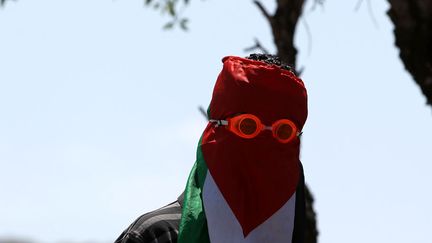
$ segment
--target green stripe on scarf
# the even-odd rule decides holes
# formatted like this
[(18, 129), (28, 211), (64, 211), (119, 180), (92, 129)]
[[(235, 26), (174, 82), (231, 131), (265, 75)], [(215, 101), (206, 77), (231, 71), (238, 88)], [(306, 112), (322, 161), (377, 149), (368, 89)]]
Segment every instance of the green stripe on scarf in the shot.
[(202, 153), (201, 146), (202, 136), (198, 144), (197, 155), (197, 159), (189, 176), (186, 187), (183, 205), (178, 238), (178, 243), (210, 243), (208, 233), (207, 224), (202, 197), (202, 191), (207, 173), (208, 170)]

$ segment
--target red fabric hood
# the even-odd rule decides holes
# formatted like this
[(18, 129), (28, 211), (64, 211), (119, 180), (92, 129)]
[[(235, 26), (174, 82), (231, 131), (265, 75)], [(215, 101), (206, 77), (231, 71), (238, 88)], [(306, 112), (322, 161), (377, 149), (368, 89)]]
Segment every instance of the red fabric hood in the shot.
[[(230, 132), (223, 126), (217, 127), (213, 124), (209, 123), (203, 134), (201, 147), (206, 164), (219, 189), (242, 227), (245, 236), (272, 215), (288, 201), (295, 192), (299, 178), (299, 155), (300, 143), (299, 138), (288, 144), (281, 144), (273, 138), (270, 131), (264, 131), (254, 139), (247, 139), (241, 138)], [(293, 121), (300, 131), (303, 127), (307, 117), (307, 94), (303, 82), (291, 72), (266, 63), (233, 56), (223, 58), (223, 68), (217, 79), (209, 109), (209, 115), (211, 119), (224, 119), (239, 113), (248, 113), (256, 115), (265, 125), (271, 125), (274, 121), (287, 118)]]

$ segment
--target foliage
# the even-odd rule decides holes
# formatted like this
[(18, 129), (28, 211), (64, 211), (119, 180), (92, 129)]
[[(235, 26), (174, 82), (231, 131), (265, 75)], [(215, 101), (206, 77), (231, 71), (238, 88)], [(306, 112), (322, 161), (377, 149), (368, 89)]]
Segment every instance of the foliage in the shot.
[(168, 14), (171, 19), (166, 23), (164, 24), (163, 29), (172, 29), (177, 26), (181, 28), (182, 30), (187, 31), (189, 22), (188, 18), (182, 16), (183, 13), (186, 7), (190, 2), (190, 0), (145, 0), (144, 2), (147, 7), (152, 8), (158, 11), (162, 14)]

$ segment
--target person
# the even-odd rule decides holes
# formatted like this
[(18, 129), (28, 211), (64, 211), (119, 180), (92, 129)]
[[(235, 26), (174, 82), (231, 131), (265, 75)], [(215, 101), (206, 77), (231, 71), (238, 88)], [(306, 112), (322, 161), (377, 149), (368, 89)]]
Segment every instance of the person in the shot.
[(183, 192), (175, 201), (165, 206), (151, 212), (144, 214), (139, 217), (126, 229), (125, 229), (115, 241), (115, 243), (176, 243), (177, 241), (179, 225), (181, 215), (183, 199)]
[(303, 83), (293, 72), (289, 66), (285, 64), (276, 56), (264, 54), (253, 54), (246, 58), (228, 56), (223, 59), (223, 68), (217, 79), (212, 98), (208, 111), (209, 122), (200, 140), (197, 153), (197, 159), (190, 174), (185, 190), (175, 202), (139, 217), (118, 237), (115, 243), (231, 243), (246, 243), (277, 242), (300, 243), (304, 242), (305, 214), (304, 183), (304, 173), (299, 157), (301, 131), (307, 116), (307, 94)]

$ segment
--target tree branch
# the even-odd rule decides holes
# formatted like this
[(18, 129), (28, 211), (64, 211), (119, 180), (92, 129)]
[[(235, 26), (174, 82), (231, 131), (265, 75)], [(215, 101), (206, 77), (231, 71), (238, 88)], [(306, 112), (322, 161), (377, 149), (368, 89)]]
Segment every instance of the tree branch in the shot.
[(363, 2), (363, 0), (359, 0), (356, 5), (354, 10), (355, 12), (359, 11), (360, 8)]
[(313, 11), (315, 10), (318, 5), (320, 5), (322, 8), (325, 0), (314, 0), (313, 4), (310, 10)]
[(432, 1), (416, 1), (394, 0), (388, 0), (390, 7), (388, 14), (394, 25), (395, 44), (399, 48), (400, 52), (399, 55), (405, 67), (409, 72), (420, 87), (427, 100), (427, 104), (432, 105), (432, 46), (429, 44), (432, 43)]
[(260, 1), (256, 0), (253, 1), (253, 2), (258, 8), (267, 20), (271, 23), (273, 18), (268, 12), (265, 8)]
[(255, 45), (244, 49), (245, 52), (251, 52), (258, 49), (259, 50), (264, 54), (269, 54), (269, 51), (261, 45), (261, 44), (257, 38), (255, 38), (254, 41), (255, 41)]

